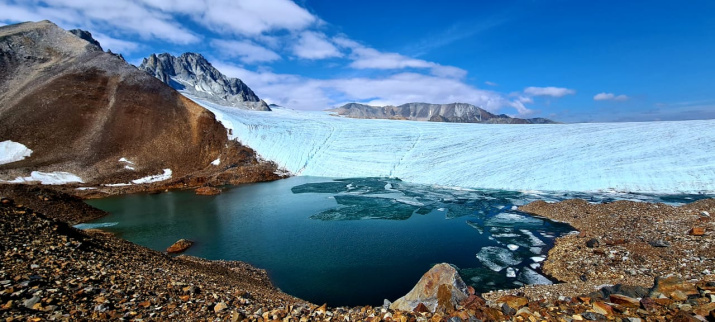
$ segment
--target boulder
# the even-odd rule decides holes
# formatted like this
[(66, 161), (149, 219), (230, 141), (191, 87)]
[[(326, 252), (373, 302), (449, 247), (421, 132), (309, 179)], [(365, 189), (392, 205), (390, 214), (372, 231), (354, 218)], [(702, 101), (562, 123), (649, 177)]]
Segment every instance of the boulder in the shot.
[(518, 309), (528, 304), (528, 300), (524, 297), (515, 296), (511, 295), (505, 295), (498, 299), (496, 303), (503, 303), (507, 304), (510, 308)]
[(426, 273), (422, 277), (414, 288), (407, 294), (390, 305), (390, 309), (395, 310), (400, 310), (412, 312), (421, 304), (425, 306), (430, 312), (452, 312), (457, 304), (468, 298), (467, 291), (467, 287), (457, 272), (455, 268), (445, 262), (434, 266)]
[(696, 236), (703, 236), (705, 233), (705, 229), (702, 227), (694, 227), (689, 231), (689, 235)]
[[(654, 284), (650, 291), (649, 296), (652, 298), (657, 298), (661, 294), (668, 297), (672, 297), (675, 292), (678, 291), (682, 292), (686, 297), (690, 295), (695, 295), (699, 293), (693, 283), (685, 282), (680, 278), (676, 276), (670, 276), (668, 277), (656, 277)], [(675, 294), (677, 298), (681, 294)]]
[(196, 195), (216, 195), (221, 194), (222, 190), (214, 187), (204, 186), (206, 187), (201, 187), (196, 189), (195, 191)]
[(193, 245), (193, 241), (188, 240), (184, 239), (180, 239), (172, 245), (166, 250), (169, 253), (177, 253), (185, 251)]
[(640, 307), (640, 302), (638, 299), (623, 295), (619, 294), (612, 294), (609, 296), (609, 300), (612, 304), (613, 303), (627, 307), (636, 308)]

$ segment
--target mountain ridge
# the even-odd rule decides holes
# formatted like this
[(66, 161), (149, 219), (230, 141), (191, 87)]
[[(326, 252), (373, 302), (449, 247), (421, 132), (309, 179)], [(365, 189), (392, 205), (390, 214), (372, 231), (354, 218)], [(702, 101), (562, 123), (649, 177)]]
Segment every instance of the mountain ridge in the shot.
[(153, 54), (143, 60), (138, 68), (157, 78), (166, 84), (177, 90), (220, 105), (226, 105), (251, 110), (270, 111), (269, 106), (254, 93), (244, 82), (237, 78), (227, 77), (217, 69), (201, 54), (188, 52), (177, 57), (167, 53)]
[(557, 122), (543, 118), (531, 118), (527, 119), (515, 118), (502, 114), (497, 115), (489, 112), (479, 107), (466, 103), (435, 104), (418, 102), (416, 103), (408, 103), (397, 106), (388, 105), (386, 106), (374, 106), (357, 103), (349, 103), (337, 108), (327, 110), (338, 113), (337, 115), (354, 118), (373, 119), (390, 119), (419, 121), (442, 122), (467, 123), (498, 124), (556, 124)]
[[(24, 23), (0, 27), (0, 142), (10, 141), (19, 143), (32, 151), (28, 157), (0, 165), (0, 181), (18, 182), (31, 181), (44, 174), (61, 173), (79, 177), (85, 184), (123, 184), (149, 177), (164, 178), (161, 173), (168, 174), (167, 182), (189, 178), (207, 183), (208, 178), (249, 169), (255, 170), (255, 177), (276, 178), (270, 166), (263, 167), (252, 150), (228, 139), (226, 128), (216, 119), (215, 115), (155, 78), (113, 54), (102, 51), (101, 47), (59, 27), (50, 21)], [(235, 179), (230, 175), (224, 175), (228, 181)]]

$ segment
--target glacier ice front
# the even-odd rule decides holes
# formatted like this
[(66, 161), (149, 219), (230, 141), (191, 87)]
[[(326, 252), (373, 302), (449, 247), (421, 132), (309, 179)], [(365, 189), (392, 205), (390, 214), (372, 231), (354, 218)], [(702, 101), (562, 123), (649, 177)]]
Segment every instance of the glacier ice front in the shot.
[(397, 177), (409, 182), (455, 187), (516, 190), (557, 191), (621, 191), (667, 193), (715, 193), (715, 120), (664, 122), (535, 125), (497, 125), (419, 122), (411, 121), (351, 119), (333, 116), (323, 112), (303, 112), (277, 108), (273, 113), (260, 113), (221, 106), (196, 100), (211, 110), (224, 125), (232, 130), (231, 135), (257, 151), (264, 158), (273, 161), (295, 175), (331, 177)]

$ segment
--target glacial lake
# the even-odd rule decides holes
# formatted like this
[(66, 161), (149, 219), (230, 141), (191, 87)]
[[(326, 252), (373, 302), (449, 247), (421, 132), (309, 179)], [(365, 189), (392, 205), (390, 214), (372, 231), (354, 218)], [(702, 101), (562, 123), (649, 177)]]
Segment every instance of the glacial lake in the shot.
[(447, 262), (456, 266), (465, 282), (479, 292), (536, 283), (552, 283), (541, 274), (540, 265), (556, 238), (573, 230), (570, 226), (521, 213), (515, 207), (536, 200), (556, 201), (573, 198), (581, 198), (596, 202), (628, 199), (654, 201), (678, 204), (706, 197), (697, 195), (679, 196), (656, 196), (607, 194), (549, 193), (456, 189), (406, 183), (398, 179), (378, 178), (335, 179), (310, 177), (294, 177), (283, 180), (230, 187), (217, 196), (198, 196), (192, 191), (175, 191), (158, 194), (134, 194), (87, 201), (91, 205), (107, 211), (110, 215), (77, 228), (99, 227), (140, 245), (163, 251), (178, 239), (185, 238), (196, 242), (185, 254), (210, 259), (239, 260), (267, 270), (274, 285), (287, 293), (318, 304), (327, 303), (332, 306), (355, 305), (381, 305), (384, 298), (393, 301), (409, 292), (423, 274), (435, 263)]

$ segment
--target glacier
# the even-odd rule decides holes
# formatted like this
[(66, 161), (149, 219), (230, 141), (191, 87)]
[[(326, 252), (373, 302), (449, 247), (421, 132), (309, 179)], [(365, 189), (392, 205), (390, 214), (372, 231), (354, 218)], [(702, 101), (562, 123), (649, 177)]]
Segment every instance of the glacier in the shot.
[(294, 175), (342, 178), (353, 177), (393, 177), (409, 182), (459, 188), (492, 189), (527, 191), (635, 192), (656, 193), (699, 193), (712, 194), (715, 190), (715, 120), (651, 122), (515, 125), (448, 123), (346, 118), (336, 116), (324, 111), (300, 111), (276, 108), (273, 113), (254, 112), (214, 104), (186, 95), (212, 112), (231, 131), (229, 136), (254, 149), (262, 158), (273, 161)]

